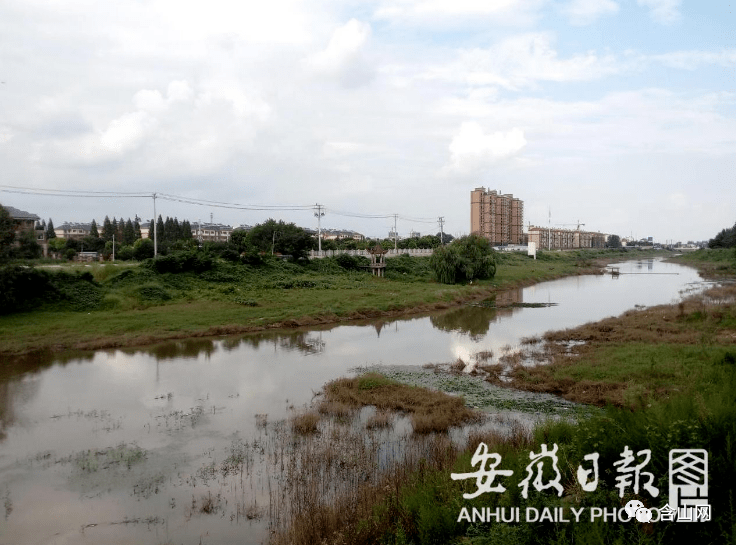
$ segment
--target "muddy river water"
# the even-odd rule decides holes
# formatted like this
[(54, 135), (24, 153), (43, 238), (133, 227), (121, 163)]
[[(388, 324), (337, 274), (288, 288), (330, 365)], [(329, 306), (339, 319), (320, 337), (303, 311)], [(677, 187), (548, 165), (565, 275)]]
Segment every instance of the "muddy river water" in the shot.
[[(273, 331), (245, 336), (179, 341), (152, 347), (30, 357), (0, 365), (0, 544), (139, 544), (260, 543), (268, 541), (270, 506), (277, 484), (268, 478), (268, 464), (257, 465), (289, 416), (307, 405), (326, 381), (349, 374), (360, 366), (385, 366), (389, 369), (421, 369), (425, 363), (473, 362), (473, 355), (486, 350), (498, 354), (520, 344), (520, 339), (622, 313), (631, 308), (672, 302), (703, 285), (694, 269), (653, 260), (621, 263), (621, 275), (571, 277), (497, 295), (494, 305), (461, 307), (434, 314), (294, 331)], [(550, 397), (519, 396), (525, 400), (518, 408), (505, 403), (483, 405), (488, 412), (508, 410), (542, 411)]]

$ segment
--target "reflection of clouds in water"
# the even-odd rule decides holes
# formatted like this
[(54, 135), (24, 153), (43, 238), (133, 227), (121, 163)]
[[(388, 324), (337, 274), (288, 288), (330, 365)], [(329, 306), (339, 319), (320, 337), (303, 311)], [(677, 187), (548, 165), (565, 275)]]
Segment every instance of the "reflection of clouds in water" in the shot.
[(23, 379), (4, 382), (0, 383), (0, 442), (6, 438), (7, 430), (14, 425), (23, 425), (23, 418), (18, 416), (21, 412), (22, 406), (31, 401), (37, 395), (39, 387), (39, 376), (31, 376)]
[(467, 342), (467, 338), (459, 335), (453, 335), (452, 340), (452, 349), (453, 357), (455, 360), (459, 358), (467, 364), (470, 363), (473, 355), (477, 350), (477, 346)]

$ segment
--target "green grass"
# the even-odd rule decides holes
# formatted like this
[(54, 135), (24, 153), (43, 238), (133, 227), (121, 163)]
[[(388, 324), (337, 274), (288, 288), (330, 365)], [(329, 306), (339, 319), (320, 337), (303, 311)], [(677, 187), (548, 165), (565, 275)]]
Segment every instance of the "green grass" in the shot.
[(729, 276), (736, 275), (736, 249), (732, 248), (728, 249), (722, 248), (716, 249), (703, 249), (684, 253), (676, 257), (671, 258), (672, 261), (691, 265), (696, 267), (709, 275), (716, 276)]
[(723, 379), (714, 375), (715, 363), (721, 362), (729, 352), (729, 348), (725, 346), (701, 346), (670, 344), (655, 345), (639, 343), (629, 343), (621, 345), (606, 346), (595, 352), (594, 357), (575, 365), (567, 365), (554, 370), (553, 375), (555, 379), (571, 378), (578, 382), (584, 380), (606, 382), (630, 382), (653, 392), (664, 389), (683, 392), (706, 391), (713, 387), (713, 382)]
[[(15, 354), (41, 349), (95, 348), (141, 344), (183, 336), (235, 333), (277, 325), (288, 327), (370, 317), (382, 314), (443, 308), (492, 294), (496, 290), (588, 271), (577, 252), (553, 252), (535, 261), (524, 255), (500, 254), (496, 278), (467, 285), (444, 285), (432, 280), (428, 257), (401, 257), (388, 259), (386, 278), (376, 278), (366, 272), (342, 269), (334, 259), (315, 260), (306, 265), (270, 260), (258, 267), (219, 261), (210, 269), (202, 272), (158, 273), (142, 264), (69, 265), (41, 269), (58, 278), (59, 293), (50, 298), (40, 297), (32, 302), (34, 310), (0, 317), (0, 353)], [(90, 272), (95, 282), (67, 281), (68, 273)]]
[[(472, 434), (466, 446), (448, 462), (432, 460), (420, 464), (373, 502), (372, 515), (342, 526), (340, 532), (354, 543), (418, 544), (451, 543), (482, 545), (505, 543), (529, 545), (624, 544), (736, 543), (736, 397), (736, 348), (731, 340), (715, 342), (719, 339), (733, 339), (734, 326), (728, 319), (736, 305), (725, 288), (718, 288), (722, 301), (714, 308), (691, 312), (699, 304), (697, 300), (651, 315), (647, 322), (657, 330), (676, 325), (671, 336), (661, 335), (656, 342), (612, 341), (603, 337), (591, 339), (583, 352), (561, 365), (546, 366), (555, 379), (566, 379), (577, 383), (626, 384), (629, 398), (623, 407), (611, 406), (578, 415), (578, 420), (550, 420), (535, 429), (533, 434), (488, 432)], [(654, 523), (590, 521), (590, 507), (620, 510), (630, 499), (638, 499), (649, 507), (662, 507), (669, 502), (669, 451), (688, 448), (708, 451), (708, 502), (712, 507), (712, 521), (694, 523)], [(568, 519), (572, 519), (570, 507), (586, 509), (580, 522), (471, 523), (457, 520), (462, 509), (518, 508), (523, 514), (527, 508), (565, 508)], [(527, 499), (522, 496), (520, 485), (530, 463), (530, 452), (540, 453), (542, 445), (556, 446), (563, 493), (559, 497), (555, 491), (538, 492), (530, 485)], [(453, 481), (450, 473), (472, 473), (479, 468), (471, 462), (480, 441), (486, 443), (489, 452), (501, 455), (500, 469), (513, 471), (513, 476), (497, 476), (494, 484), (503, 484), (505, 492), (488, 492), (467, 501), (462, 494), (477, 491), (477, 478)], [(648, 449), (652, 457), (641, 470), (652, 474), (658, 496), (641, 489), (636, 495), (630, 485), (621, 496), (616, 467), (626, 447), (634, 453), (636, 465), (645, 461), (637, 453)], [(599, 478), (596, 491), (584, 491), (577, 479), (577, 467), (591, 468), (584, 456), (598, 452)], [(683, 342), (687, 332), (676, 335), (682, 325), (698, 330), (696, 341)], [(619, 318), (635, 329), (641, 317), (634, 312)], [(542, 481), (546, 482), (554, 475), (547, 464)]]

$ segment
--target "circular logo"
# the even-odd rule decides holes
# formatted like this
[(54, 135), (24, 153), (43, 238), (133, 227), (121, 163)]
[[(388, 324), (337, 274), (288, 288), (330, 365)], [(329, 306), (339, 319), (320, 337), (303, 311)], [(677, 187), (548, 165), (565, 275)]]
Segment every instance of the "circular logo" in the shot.
[(639, 522), (643, 523), (647, 523), (651, 521), (652, 517), (652, 513), (650, 509), (644, 507), (640, 507), (636, 512), (636, 518)]
[(644, 505), (641, 501), (637, 500), (631, 500), (625, 505), (625, 510), (629, 516), (629, 517), (634, 518), (636, 514), (639, 509), (644, 507)]

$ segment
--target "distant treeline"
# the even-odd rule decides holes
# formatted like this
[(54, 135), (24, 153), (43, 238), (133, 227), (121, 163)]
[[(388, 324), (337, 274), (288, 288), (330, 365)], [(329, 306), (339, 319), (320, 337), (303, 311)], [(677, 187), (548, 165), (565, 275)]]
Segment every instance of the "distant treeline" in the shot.
[(711, 248), (732, 248), (736, 247), (736, 222), (733, 227), (721, 231), (713, 238), (709, 240), (708, 247)]

